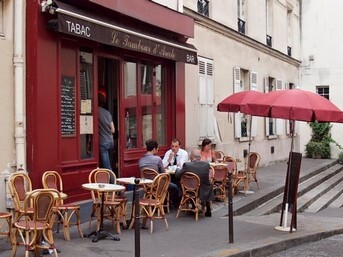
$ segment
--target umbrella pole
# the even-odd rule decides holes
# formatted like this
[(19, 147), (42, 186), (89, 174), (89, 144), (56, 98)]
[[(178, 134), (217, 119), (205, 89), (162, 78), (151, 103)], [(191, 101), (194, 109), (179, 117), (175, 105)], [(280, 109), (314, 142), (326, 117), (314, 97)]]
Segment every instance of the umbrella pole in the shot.
[(249, 135), (248, 150), (247, 157), (245, 159), (245, 166), (247, 179), (246, 177), (245, 193), (245, 197), (247, 194), (247, 190), (251, 189), (250, 188), (250, 174), (248, 164), (249, 166), (249, 157), (251, 145), (252, 135), (251, 136), (252, 128), (252, 115), (250, 115), (249, 130)]
[(290, 175), (292, 163), (292, 154), (294, 146), (294, 134), (295, 122), (296, 121), (292, 120), (290, 128), (291, 130), (291, 154), (288, 156), (290, 156), (287, 169), (287, 190), (286, 201), (285, 205), (284, 214), (283, 219), (284, 217), (282, 230), (289, 230), (289, 228), (287, 226), (288, 215), (289, 203), (288, 205), (289, 200), (290, 182)]

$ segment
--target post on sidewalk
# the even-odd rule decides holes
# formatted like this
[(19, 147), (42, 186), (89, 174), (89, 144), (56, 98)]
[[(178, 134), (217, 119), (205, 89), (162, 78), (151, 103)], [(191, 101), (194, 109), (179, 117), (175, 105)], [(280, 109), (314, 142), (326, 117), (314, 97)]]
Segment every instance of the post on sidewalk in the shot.
[(228, 221), (229, 239), (229, 243), (234, 243), (233, 230), (233, 203), (232, 186), (232, 172), (229, 172), (228, 175), (228, 192)]
[(134, 192), (135, 200), (133, 204), (135, 205), (135, 246), (135, 257), (140, 257), (140, 220), (139, 201), (139, 193), (138, 186), (140, 182), (140, 179), (138, 178), (137, 177), (134, 181), (135, 185), (134, 186)]

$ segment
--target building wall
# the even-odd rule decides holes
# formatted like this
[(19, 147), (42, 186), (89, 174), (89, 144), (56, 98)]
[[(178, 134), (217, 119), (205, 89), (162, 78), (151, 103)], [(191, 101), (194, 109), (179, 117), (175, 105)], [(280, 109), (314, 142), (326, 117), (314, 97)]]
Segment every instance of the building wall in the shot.
[[(264, 1), (249, 1), (248, 11), (250, 10), (246, 22), (246, 35), (237, 32), (237, 9), (234, 9), (236, 1), (229, 1), (230, 3), (223, 1), (211, 1), (209, 18), (199, 14), (193, 1), (185, 1), (185, 12), (195, 18), (195, 38), (188, 41), (196, 46), (199, 56), (213, 59), (214, 73), (214, 100), (216, 124), (219, 134), (215, 140), (216, 148), (222, 150), (227, 154), (243, 159), (243, 153), (248, 147), (248, 140), (237, 140), (234, 136), (234, 115), (215, 111), (219, 102), (234, 92), (233, 85), (233, 68), (237, 66), (249, 71), (258, 73), (257, 81), (258, 91), (264, 92), (264, 78), (268, 76), (283, 80), (283, 89), (286, 89), (289, 83), (299, 84), (298, 72), (300, 63), (297, 59), (287, 56), (287, 36), (280, 33), (272, 35), (276, 42), (275, 47), (270, 48), (266, 46), (265, 11)], [(251, 151), (257, 151), (262, 155), (261, 164), (265, 165), (287, 159), (290, 150), (291, 138), (286, 133), (286, 123), (283, 123), (285, 133), (272, 139), (267, 139), (265, 135), (265, 118), (254, 117), (257, 121), (257, 134), (251, 144)], [(198, 71), (197, 67), (186, 65), (186, 145), (190, 148), (199, 146), (199, 116), (198, 111), (199, 105), (198, 100), (199, 96), (198, 81)], [(275, 1), (274, 7), (278, 17), (285, 17), (281, 19), (274, 19), (274, 31), (285, 31), (287, 14), (286, 1)], [(293, 40), (295, 48), (299, 47), (298, 13), (293, 15), (295, 21), (296, 35)], [(299, 151), (299, 137), (295, 138), (295, 150)], [(225, 15), (218, 10), (223, 10), (229, 13)], [(275, 153), (270, 153), (273, 146)], [(218, 13), (218, 17), (210, 16)], [(295, 52), (299, 54), (298, 48)]]
[[(341, 44), (343, 37), (342, 29), (343, 23), (341, 16), (343, 9), (343, 2), (339, 0), (329, 0), (325, 1), (315, 0), (302, 0), (302, 7), (301, 19), (302, 35), (302, 63), (300, 75), (300, 87), (305, 90), (316, 92), (316, 86), (329, 86), (330, 94), (330, 101), (334, 103), (338, 108), (343, 109), (343, 104), (342, 100), (343, 93), (342, 89), (343, 85), (343, 69), (341, 57), (343, 56), (343, 50)], [(300, 149), (304, 152), (305, 146), (310, 139), (311, 131), (306, 123), (301, 123), (301, 134)], [(343, 145), (342, 125), (333, 123), (332, 134), (333, 139), (341, 145)], [(336, 147), (332, 145), (332, 157), (336, 158), (340, 150)], [(313, 57), (313, 61), (310, 61), (310, 56)]]
[(15, 162), (14, 149), (14, 92), (13, 69), (13, 62), (12, 64), (13, 56), (13, 1), (4, 1), (3, 10), (3, 33), (0, 33), (0, 75), (1, 81), (0, 104), (1, 131), (0, 136), (1, 153), (0, 156), (0, 211), (5, 209), (5, 193), (8, 191), (5, 188), (5, 180), (7, 172)]

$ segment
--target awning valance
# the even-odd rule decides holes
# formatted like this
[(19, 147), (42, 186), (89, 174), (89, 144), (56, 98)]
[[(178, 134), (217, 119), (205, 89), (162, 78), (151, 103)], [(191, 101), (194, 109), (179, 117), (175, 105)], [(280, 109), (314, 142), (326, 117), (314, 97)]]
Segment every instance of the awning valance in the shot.
[(57, 14), (57, 25), (56, 30), (63, 33), (84, 38), (105, 44), (139, 52), (172, 60), (179, 62), (183, 62), (193, 64), (197, 64), (197, 50), (193, 45), (155, 36), (153, 36), (136, 31), (118, 24), (113, 20), (106, 20), (84, 11), (58, 1), (54, 1), (54, 7), (52, 7)]

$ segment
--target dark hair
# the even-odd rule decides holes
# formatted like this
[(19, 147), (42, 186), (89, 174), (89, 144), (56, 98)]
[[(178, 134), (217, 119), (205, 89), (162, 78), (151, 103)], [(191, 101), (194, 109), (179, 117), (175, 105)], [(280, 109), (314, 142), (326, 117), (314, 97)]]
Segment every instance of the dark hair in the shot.
[(106, 100), (105, 96), (101, 93), (98, 93), (98, 106), (105, 108), (106, 104)]
[(205, 146), (206, 146), (212, 143), (212, 141), (210, 139), (206, 138), (204, 140), (203, 138), (201, 149), (203, 150)]
[(147, 150), (147, 151), (151, 151), (156, 148), (156, 149), (158, 148), (158, 144), (156, 140), (150, 139), (145, 142)]
[(175, 138), (173, 138), (171, 142), (172, 143), (177, 143), (175, 142), (179, 143), (180, 147), (181, 145), (181, 141), (179, 139)]

